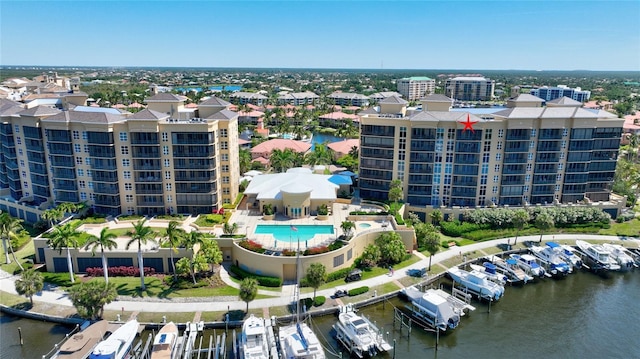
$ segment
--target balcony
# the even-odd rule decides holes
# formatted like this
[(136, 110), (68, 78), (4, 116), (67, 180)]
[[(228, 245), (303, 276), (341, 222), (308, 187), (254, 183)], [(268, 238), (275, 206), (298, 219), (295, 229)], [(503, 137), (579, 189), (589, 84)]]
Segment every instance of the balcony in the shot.
[[(76, 167), (74, 162), (73, 157), (52, 156), (50, 162), (52, 167), (61, 167), (72, 168)], [(31, 168), (31, 163), (30, 166)]]
[(114, 196), (104, 195), (100, 194), (95, 196), (95, 200), (94, 201), (95, 205), (117, 206), (121, 205), (120, 204), (120, 199), (118, 195)]
[(112, 183), (106, 183), (102, 182), (102, 183), (99, 182), (94, 184), (94, 193), (99, 194), (97, 193), (104, 194), (109, 194), (118, 193), (119, 189), (118, 184)]
[(27, 152), (27, 157), (29, 161), (31, 161), (39, 163), (45, 163), (45, 157), (43, 149), (39, 149), (40, 152), (28, 151)]

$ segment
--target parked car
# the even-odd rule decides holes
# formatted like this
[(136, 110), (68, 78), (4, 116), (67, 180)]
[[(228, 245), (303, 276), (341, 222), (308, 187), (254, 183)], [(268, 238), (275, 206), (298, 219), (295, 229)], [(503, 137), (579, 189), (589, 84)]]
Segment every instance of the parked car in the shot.
[(346, 276), (345, 281), (348, 282), (357, 281), (362, 279), (362, 271), (359, 269), (354, 269)]

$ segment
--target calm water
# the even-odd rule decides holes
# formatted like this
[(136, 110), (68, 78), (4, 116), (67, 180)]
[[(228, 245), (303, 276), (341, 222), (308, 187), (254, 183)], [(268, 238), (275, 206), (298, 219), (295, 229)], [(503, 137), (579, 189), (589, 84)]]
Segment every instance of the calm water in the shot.
[[(400, 332), (399, 327), (393, 328), (393, 305), (403, 307), (406, 303), (398, 299), (360, 310), (396, 339), (396, 358), (507, 358), (640, 358), (640, 306), (637, 301), (640, 296), (640, 273), (614, 274), (606, 280), (594, 274), (579, 272), (560, 280), (546, 280), (521, 287), (507, 287), (504, 298), (492, 305), (490, 314), (485, 303), (475, 303), (477, 310), (464, 318), (460, 326), (454, 331), (440, 337), (439, 350), (435, 352), (435, 335), (414, 328), (408, 340), (406, 334), (406, 329)], [(41, 322), (2, 316), (0, 358), (38, 358), (62, 338), (69, 328)], [(328, 347), (335, 352), (339, 350), (329, 331), (337, 318), (331, 315), (313, 319), (313, 324)], [(26, 344), (23, 348), (18, 345), (17, 326), (22, 326)], [(392, 352), (378, 357), (392, 359)]]
[(297, 225), (293, 228), (289, 225), (264, 225), (258, 224), (254, 233), (259, 234), (272, 234), (276, 240), (289, 243), (289, 242), (304, 241), (310, 240), (317, 234), (334, 234), (334, 227), (331, 225)]
[(312, 142), (312, 150), (313, 150), (316, 144), (331, 143), (339, 141), (342, 141), (344, 138), (334, 136), (325, 134), (317, 133), (313, 133)]

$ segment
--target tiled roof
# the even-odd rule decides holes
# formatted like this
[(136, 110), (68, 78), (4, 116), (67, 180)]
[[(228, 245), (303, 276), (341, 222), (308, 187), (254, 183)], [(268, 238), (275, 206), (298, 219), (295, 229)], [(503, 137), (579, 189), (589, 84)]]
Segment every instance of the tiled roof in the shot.
[(7, 116), (15, 114), (25, 109), (19, 103), (6, 99), (0, 99), (0, 116)]
[(226, 107), (232, 104), (224, 100), (214, 96), (206, 100), (199, 103), (199, 106), (203, 106)]
[(561, 97), (553, 100), (547, 101), (547, 106), (551, 105), (560, 106), (566, 106), (577, 107), (582, 106), (582, 103), (565, 96)]
[(118, 115), (110, 113), (100, 112), (65, 111), (41, 120), (47, 122), (76, 122), (83, 123), (106, 124), (121, 122), (125, 121), (126, 117), (122, 115)]
[(229, 120), (234, 118), (238, 116), (239, 115), (235, 112), (225, 109), (222, 110), (211, 115), (207, 117), (207, 119), (222, 120)]
[(128, 117), (128, 119), (133, 120), (159, 120), (169, 118), (170, 116), (166, 114), (156, 111), (148, 109), (144, 109), (144, 110), (138, 112)]
[(335, 112), (329, 113), (328, 114), (320, 115), (319, 118), (324, 119), (331, 119), (335, 120), (346, 119), (358, 120), (361, 118), (357, 115), (351, 114), (349, 114), (339, 111)]
[(431, 95), (430, 95), (420, 99), (420, 101), (431, 102), (445, 102), (452, 103), (453, 101), (452, 99), (444, 95), (440, 94), (433, 94)]
[(49, 116), (57, 114), (61, 112), (61, 111), (51, 107), (45, 106), (40, 105), (18, 112), (19, 115), (24, 116), (40, 117), (41, 116)]
[(394, 95), (394, 96), (387, 97), (380, 101), (379, 103), (382, 104), (400, 104), (404, 105), (409, 103), (405, 100), (399, 97)]
[(544, 102), (544, 100), (540, 98), (533, 95), (527, 94), (521, 94), (516, 97), (509, 99), (509, 101), (518, 102)]
[(346, 139), (342, 141), (333, 142), (327, 145), (328, 148), (339, 154), (345, 154), (349, 153), (352, 148), (355, 147), (359, 148), (359, 139)]
[(149, 102), (183, 102), (187, 99), (186, 97), (170, 93), (164, 92), (163, 93), (159, 93), (151, 97), (145, 99), (144, 101), (148, 103)]
[(311, 144), (309, 143), (287, 139), (274, 139), (263, 142), (251, 149), (251, 153), (271, 153), (274, 149), (284, 150), (288, 148), (300, 153), (306, 153), (311, 148)]

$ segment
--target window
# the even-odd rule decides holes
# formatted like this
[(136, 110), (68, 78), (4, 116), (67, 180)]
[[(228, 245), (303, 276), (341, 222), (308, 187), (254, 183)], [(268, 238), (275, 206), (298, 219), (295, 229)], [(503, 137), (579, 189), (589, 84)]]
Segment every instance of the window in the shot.
[(133, 207), (127, 207), (127, 214), (132, 215), (130, 214), (135, 214), (135, 211)]
[(532, 138), (536, 137), (536, 129), (532, 129), (530, 133), (530, 137)]
[(164, 186), (166, 187), (166, 191), (172, 191), (172, 184), (170, 183), (168, 183)]
[(88, 182), (88, 188), (93, 189), (94, 187), (94, 183), (92, 182)]
[(532, 164), (530, 163), (528, 164), (527, 165), (527, 172), (531, 172), (532, 168)]
[(563, 129), (562, 137), (567, 137), (568, 135), (568, 129), (566, 128)]
[(128, 146), (121, 146), (121, 154), (123, 155), (127, 155), (129, 154), (129, 150)]
[(563, 164), (561, 163), (558, 164), (558, 169), (559, 171), (563, 170)]
[(74, 151), (77, 153), (81, 152), (81, 145), (79, 144), (74, 144)]
[(167, 132), (163, 132), (162, 135), (162, 140), (163, 142), (167, 142), (168, 140), (168, 134)]
[(228, 142), (224, 141), (220, 143), (220, 146), (222, 150), (227, 150), (228, 148)]
[(87, 198), (87, 194), (84, 192), (80, 192), (80, 199), (82, 200), (86, 200)]
[(132, 184), (130, 183), (125, 183), (124, 186), (126, 191), (131, 191), (132, 189)]
[(499, 162), (501, 161), (501, 153), (497, 153), (496, 156), (496, 161)]
[(528, 154), (528, 160), (531, 161), (533, 160), (533, 155), (535, 155), (531, 152), (529, 153)]
[(563, 140), (561, 144), (561, 148), (564, 149), (566, 148), (566, 140)]
[(17, 145), (21, 145), (22, 144), (21, 137), (17, 136), (19, 137), (16, 137), (16, 143)]
[(16, 133), (20, 133), (20, 126), (16, 124), (14, 126), (14, 132)]
[(220, 137), (223, 137), (224, 138), (228, 137), (228, 130), (226, 129), (220, 129)]
[(221, 167), (221, 171), (224, 172), (229, 172), (229, 165), (222, 165)]
[(169, 155), (169, 146), (165, 146), (167, 145), (163, 146), (163, 154), (165, 155)]
[(130, 160), (128, 159), (122, 159), (122, 165), (125, 167), (129, 167), (130, 165)]
[(92, 177), (92, 172), (91, 170), (87, 170), (86, 173), (87, 177)]
[(86, 157), (85, 160), (85, 164), (90, 166), (91, 164), (91, 159), (90, 157)]
[(498, 190), (498, 186), (493, 186), (492, 188), (492, 192), (493, 194), (497, 194)]
[(525, 177), (525, 182), (527, 182), (527, 183), (531, 181), (531, 175), (529, 174), (528, 173)]
[(131, 171), (123, 171), (123, 178), (126, 179), (130, 179), (131, 177)]
[(119, 135), (120, 141), (124, 142), (128, 141), (128, 134), (125, 132), (120, 132)]
[(25, 181), (23, 183), (23, 187), (26, 188), (30, 187), (29, 186), (29, 183)]
[(78, 140), (80, 139), (80, 135), (79, 131), (75, 130), (73, 131), (72, 132), (72, 136), (74, 140)]
[(483, 139), (487, 140), (491, 140), (492, 130), (493, 129), (486, 129), (485, 132), (485, 138)]
[(225, 188), (222, 189), (223, 196), (224, 195), (229, 195), (230, 193), (230, 189), (225, 187)]
[(504, 133), (504, 129), (499, 129), (498, 132), (498, 138), (503, 138)]
[(225, 177), (227, 176), (223, 177), (222, 178), (222, 183), (225, 184), (229, 184), (230, 180), (229, 182), (229, 177)]
[(231, 203), (230, 199), (226, 198), (224, 199), (223, 200), (223, 204), (229, 204)]
[(502, 141), (498, 141), (497, 146), (497, 150), (502, 150)]
[(527, 185), (526, 184), (523, 188), (523, 192), (529, 192), (529, 186)]
[(557, 174), (556, 179), (557, 182), (561, 182), (562, 180), (562, 176), (561, 174)]
[(24, 160), (20, 160), (20, 167), (25, 167), (25, 163)]
[(84, 180), (80, 180), (78, 183), (79, 187), (82, 189), (86, 188), (86, 182)]
[(167, 203), (171, 203), (173, 202), (172, 195), (167, 195)]
[(27, 177), (26, 171), (22, 171), (22, 177), (25, 178)]
[(565, 157), (565, 153), (563, 152), (561, 152), (559, 158), (559, 159), (563, 160)]
[(77, 169), (78, 178), (79, 177), (83, 177), (84, 175), (84, 169)]
[(171, 179), (171, 172), (169, 171), (165, 171), (165, 179)]
[(82, 134), (82, 138), (83, 140), (87, 140), (88, 139), (88, 135), (87, 131), (83, 131)]
[(91, 193), (90, 192), (89, 197), (91, 201), (95, 201), (95, 193)]
[(229, 159), (229, 158), (228, 154), (224, 153), (225, 154), (221, 154), (221, 161), (228, 161)]
[(129, 203), (133, 202), (133, 195), (128, 194), (126, 195), (125, 196), (125, 201)]
[(494, 167), (494, 172), (500, 172), (500, 165), (498, 164), (497, 163)]
[(170, 163), (170, 159), (164, 159), (164, 167), (170, 167), (171, 165)]
[(85, 153), (89, 153), (89, 147), (86, 143), (83, 147), (84, 147), (84, 151)]
[(530, 146), (531, 150), (533, 148), (535, 148), (535, 141), (530, 141)]
[(559, 184), (555, 186), (555, 191), (558, 192), (560, 191), (561, 187)]
[(76, 157), (76, 164), (78, 165), (82, 165), (83, 163), (83, 158), (81, 157)]
[(494, 183), (498, 183), (499, 181), (499, 176), (494, 176), (493, 181)]
[(23, 152), (22, 148), (19, 148), (18, 151), (19, 156), (23, 156)]
[(488, 170), (489, 166), (488, 164), (482, 164), (481, 171), (482, 174), (488, 174)]

